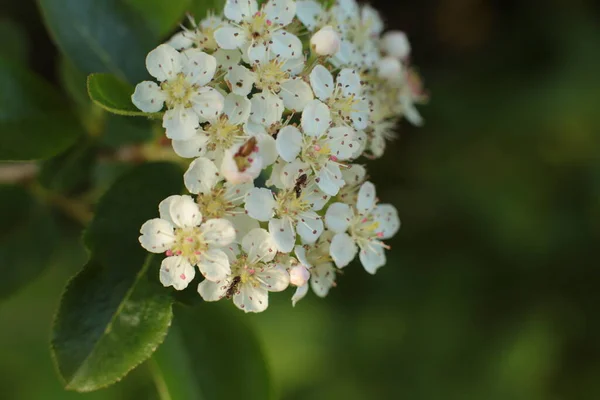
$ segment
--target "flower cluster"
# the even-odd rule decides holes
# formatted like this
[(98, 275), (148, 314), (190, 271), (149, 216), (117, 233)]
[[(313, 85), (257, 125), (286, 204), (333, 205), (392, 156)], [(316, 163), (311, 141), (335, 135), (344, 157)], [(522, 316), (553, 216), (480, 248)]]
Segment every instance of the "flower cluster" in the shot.
[(203, 277), (197, 288), (205, 302), (231, 297), (235, 305), (246, 312), (260, 312), (268, 307), (268, 292), (282, 291), (290, 285), (297, 287), (292, 299), (293, 304), (305, 296), (310, 285), (317, 296), (324, 297), (336, 283), (336, 274), (357, 256), (367, 272), (373, 274), (386, 263), (384, 240), (391, 238), (401, 226), (395, 207), (378, 203), (374, 185), (367, 180), (367, 170), (356, 160), (381, 156), (400, 118), (419, 126), (423, 122), (415, 106), (426, 100), (419, 77), (409, 62), (410, 44), (402, 31), (383, 32), (384, 26), (378, 12), (368, 5), (361, 6), (354, 0), (338, 0), (329, 8), (313, 0), (269, 0), (260, 7), (255, 0), (227, 0), (222, 14), (212, 14), (197, 22), (190, 19), (190, 25), (148, 54), (145, 62), (149, 73), (157, 80), (138, 83), (131, 101), (143, 112), (164, 112), (163, 125), (177, 155), (192, 160), (183, 178), (189, 194), (170, 196), (159, 205), (160, 217), (146, 222), (141, 229), (140, 244), (150, 252), (165, 254), (159, 275), (162, 284), (182, 291), (194, 279), (197, 267)]

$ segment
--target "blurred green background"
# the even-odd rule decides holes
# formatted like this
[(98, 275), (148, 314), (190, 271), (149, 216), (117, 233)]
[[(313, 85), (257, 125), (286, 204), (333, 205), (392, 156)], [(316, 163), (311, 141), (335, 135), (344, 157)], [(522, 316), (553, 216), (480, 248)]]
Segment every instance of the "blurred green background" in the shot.
[[(413, 42), (413, 60), (420, 69), (433, 99), (422, 110), (427, 122), (423, 130), (401, 124), (399, 138), (389, 146), (384, 158), (368, 164), (381, 200), (397, 206), (404, 225), (391, 244), (387, 266), (371, 277), (358, 264), (347, 267), (327, 300), (310, 296), (291, 309), (290, 292), (271, 296), (272, 305), (261, 315), (240, 315), (258, 330), (279, 399), (373, 399), (584, 400), (600, 398), (600, 335), (597, 252), (600, 235), (600, 7), (595, 1), (530, 1), (454, 0), (392, 1), (380, 0), (372, 2), (384, 15), (390, 27), (406, 30)], [(78, 233), (74, 231), (43, 275), (0, 306), (0, 399), (155, 399), (156, 395), (149, 367), (143, 364), (120, 383), (104, 391), (89, 394), (65, 393), (54, 371), (48, 348), (51, 322), (65, 281), (82, 267), (86, 256), (82, 248), (76, 246)], [(46, 33), (33, 1), (1, 2), (0, 15), (21, 25), (32, 43), (27, 53), (31, 68), (56, 83), (57, 52)]]

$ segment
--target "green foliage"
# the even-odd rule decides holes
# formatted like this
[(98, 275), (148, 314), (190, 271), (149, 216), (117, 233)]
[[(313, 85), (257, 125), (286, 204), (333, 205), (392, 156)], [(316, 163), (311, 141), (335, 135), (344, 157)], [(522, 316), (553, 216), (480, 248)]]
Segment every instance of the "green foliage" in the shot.
[(0, 225), (2, 229), (0, 236), (0, 268), (2, 275), (0, 282), (0, 300), (4, 300), (26, 284), (34, 280), (49, 263), (56, 243), (57, 230), (49, 210), (44, 205), (40, 204), (23, 188), (10, 185), (0, 185)]
[(81, 272), (70, 281), (63, 295), (53, 331), (52, 348), (61, 375), (65, 381), (67, 389), (85, 391), (99, 389), (120, 380), (129, 371), (149, 357), (164, 338), (171, 321), (171, 301), (166, 290), (147, 278), (146, 272), (158, 273), (158, 259), (147, 254), (137, 241), (139, 227), (147, 220), (157, 215), (156, 205), (167, 196), (179, 192), (182, 187), (179, 168), (170, 164), (158, 163), (141, 166), (121, 176), (103, 197), (97, 207), (96, 214), (85, 235), (85, 241), (91, 253), (90, 260)]
[(21, 27), (11, 20), (2, 18), (0, 21), (0, 57), (3, 57), (7, 59), (15, 59), (19, 61), (25, 61), (27, 58), (29, 50), (29, 43), (25, 33)]
[(228, 303), (207, 303), (194, 307), (176, 306), (174, 323), (164, 344), (153, 357), (155, 371), (162, 383), (158, 388), (168, 394), (165, 398), (176, 400), (225, 400), (239, 398), (250, 400), (268, 400), (273, 398), (271, 382), (260, 344), (253, 330), (248, 326), (245, 316)]
[(131, 96), (134, 91), (134, 87), (111, 74), (101, 73), (89, 75), (87, 82), (88, 94), (95, 104), (112, 113), (127, 116), (144, 116), (158, 118), (163, 114), (160, 113), (145, 113), (140, 111), (131, 101)]
[(65, 100), (52, 87), (19, 64), (11, 62), (0, 57), (0, 122), (0, 160), (30, 160), (48, 158), (61, 152), (74, 143), (82, 131), (73, 114), (65, 106)]

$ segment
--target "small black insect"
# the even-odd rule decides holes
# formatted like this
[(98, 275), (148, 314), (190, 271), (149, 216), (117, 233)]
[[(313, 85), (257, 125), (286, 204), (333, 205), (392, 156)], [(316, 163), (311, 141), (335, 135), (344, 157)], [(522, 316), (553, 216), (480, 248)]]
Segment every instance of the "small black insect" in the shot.
[(306, 186), (307, 180), (307, 175), (305, 174), (301, 174), (296, 181), (294, 188), (295, 194), (296, 192), (296, 197), (299, 198), (302, 192), (302, 188)]
[(238, 286), (241, 280), (240, 276), (235, 276), (237, 277), (234, 277), (229, 287), (226, 292), (226, 298), (229, 299), (236, 293), (237, 289)]

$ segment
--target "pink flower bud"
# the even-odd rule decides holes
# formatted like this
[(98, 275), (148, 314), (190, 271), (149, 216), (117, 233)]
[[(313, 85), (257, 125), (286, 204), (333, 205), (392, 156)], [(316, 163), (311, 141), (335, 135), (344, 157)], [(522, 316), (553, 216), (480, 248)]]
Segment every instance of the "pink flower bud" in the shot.
[(302, 265), (298, 265), (290, 269), (289, 273), (290, 275), (290, 284), (297, 286), (302, 286), (307, 283), (310, 277), (309, 271)]

